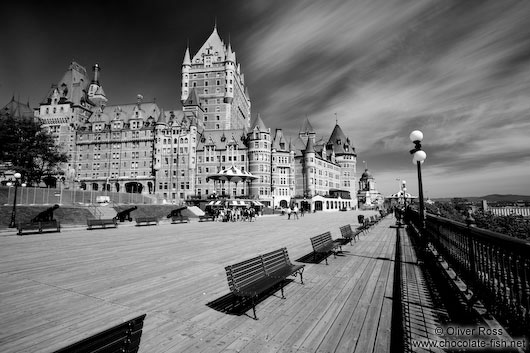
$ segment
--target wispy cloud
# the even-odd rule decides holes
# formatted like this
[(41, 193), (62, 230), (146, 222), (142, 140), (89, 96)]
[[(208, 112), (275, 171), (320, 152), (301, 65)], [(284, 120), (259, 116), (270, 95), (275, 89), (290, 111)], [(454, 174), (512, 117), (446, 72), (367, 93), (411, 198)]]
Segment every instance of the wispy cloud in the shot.
[[(530, 165), (522, 165), (530, 147), (527, 136), (530, 129), (530, 74), (530, 3), (517, 1), (368, 1), (290, 2), (266, 18), (248, 39), (251, 54), (250, 71), (259, 84), (258, 105), (263, 107), (262, 116), (273, 126), (282, 126), (294, 133), (305, 115), (309, 115), (312, 123), (323, 135), (330, 133), (336, 111), (342, 127), (353, 139), (363, 159), (370, 159), (370, 166), (383, 173), (397, 169), (409, 158), (407, 150), (413, 147), (407, 136), (413, 129), (421, 129), (426, 137), (425, 146), (429, 154), (429, 167), (434, 171), (433, 176), (446, 174), (443, 182), (450, 183), (461, 175), (475, 175), (481, 180), (496, 180), (483, 175), (486, 167), (490, 176), (498, 176), (494, 168), (509, 169), (516, 166), (530, 173)], [(500, 173), (507, 179), (518, 173)]]

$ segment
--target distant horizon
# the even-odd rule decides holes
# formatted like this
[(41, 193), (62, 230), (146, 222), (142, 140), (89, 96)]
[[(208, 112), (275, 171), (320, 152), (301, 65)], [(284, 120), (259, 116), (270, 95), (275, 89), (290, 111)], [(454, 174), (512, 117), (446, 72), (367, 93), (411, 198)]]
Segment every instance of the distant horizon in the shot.
[[(357, 154), (357, 182), (366, 166), (373, 173), (379, 193), (385, 197), (400, 190), (399, 180), (407, 180), (407, 192), (418, 194), (417, 172), (409, 151), (413, 146), (408, 137), (413, 129), (424, 132), (423, 148), (428, 156), (422, 168), (424, 196), (434, 198), (444, 195), (489, 195), (492, 189), (501, 194), (526, 194), (530, 188), (530, 155), (528, 151), (530, 71), (530, 2), (484, 0), (479, 2), (426, 0), (417, 2), (394, 0), (267, 1), (253, 0), (222, 2), (208, 0), (181, 5), (160, 0), (123, 2), (94, 0), (90, 3), (68, 3), (57, 6), (35, 1), (8, 2), (2, 5), (6, 15), (0, 25), (0, 40), (6, 49), (0, 58), (0, 106), (7, 104), (13, 95), (36, 108), (53, 84), (58, 82), (73, 59), (86, 68), (91, 79), (91, 67), (97, 62), (102, 68), (100, 80), (111, 106), (135, 101), (138, 93), (165, 109), (180, 109), (181, 66), (186, 48), (194, 55), (216, 26), (221, 37), (234, 50), (249, 89), (253, 119), (259, 113), (267, 128), (282, 128), (286, 137), (296, 137), (305, 119), (309, 119), (319, 137), (328, 138), (337, 122), (355, 147)], [(136, 25), (136, 19), (142, 19), (141, 26)]]

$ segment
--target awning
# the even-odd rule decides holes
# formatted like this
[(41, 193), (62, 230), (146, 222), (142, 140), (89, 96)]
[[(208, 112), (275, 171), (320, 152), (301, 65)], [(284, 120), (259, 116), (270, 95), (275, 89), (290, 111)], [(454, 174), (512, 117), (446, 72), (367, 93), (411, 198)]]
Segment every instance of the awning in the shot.
[(247, 205), (244, 201), (240, 200), (231, 200), (228, 205), (232, 207), (247, 207)]
[(221, 206), (223, 205), (223, 201), (218, 200), (216, 201), (211, 201), (206, 205), (209, 206)]
[(253, 206), (255, 206), (264, 207), (265, 205), (258, 201), (253, 201), (255, 200), (251, 201)]

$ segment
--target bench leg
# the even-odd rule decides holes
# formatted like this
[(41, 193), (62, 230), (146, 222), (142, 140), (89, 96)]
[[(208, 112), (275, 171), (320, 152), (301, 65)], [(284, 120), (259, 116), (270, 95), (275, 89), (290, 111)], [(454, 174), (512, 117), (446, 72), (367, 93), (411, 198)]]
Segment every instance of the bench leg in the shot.
[(325, 260), (326, 265), (328, 265), (328, 260), (327, 259), (328, 255), (327, 257), (326, 255)]
[(304, 268), (302, 267), (301, 269), (294, 273), (295, 278), (298, 275), (300, 275), (301, 284), (304, 284), (303, 279), (303, 274)]
[(254, 320), (258, 320), (257, 316), (256, 315), (256, 308), (255, 310), (256, 305), (256, 301), (255, 297), (252, 297), (252, 306), (253, 310)]
[(281, 284), (281, 293), (282, 297), (280, 298), (285, 299), (287, 298), (284, 296), (284, 281), (282, 281)]

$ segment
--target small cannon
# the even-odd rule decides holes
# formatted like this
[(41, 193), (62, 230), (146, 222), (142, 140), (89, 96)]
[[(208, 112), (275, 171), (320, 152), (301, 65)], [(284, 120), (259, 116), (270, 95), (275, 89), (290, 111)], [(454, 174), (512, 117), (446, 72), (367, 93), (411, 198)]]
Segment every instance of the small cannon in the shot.
[(137, 206), (135, 206), (121, 211), (116, 214), (115, 218), (118, 219), (119, 219), (120, 222), (124, 222), (125, 220), (132, 221), (132, 218), (130, 214), (133, 211), (137, 209)]
[(54, 221), (53, 212), (60, 207), (57, 203), (55, 205), (40, 213), (32, 219), (31, 218), (31, 223), (44, 222)]
[(181, 206), (171, 211), (167, 216), (167, 218), (177, 217), (181, 217), (182, 216), (181, 211), (187, 208), (186, 206)]

